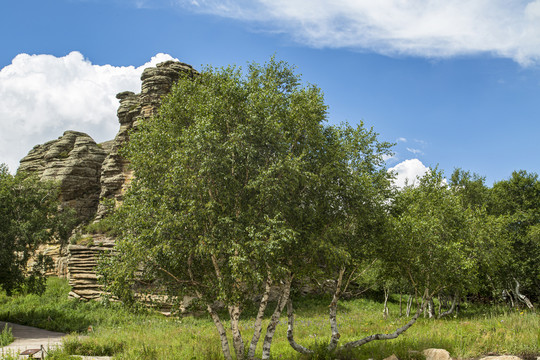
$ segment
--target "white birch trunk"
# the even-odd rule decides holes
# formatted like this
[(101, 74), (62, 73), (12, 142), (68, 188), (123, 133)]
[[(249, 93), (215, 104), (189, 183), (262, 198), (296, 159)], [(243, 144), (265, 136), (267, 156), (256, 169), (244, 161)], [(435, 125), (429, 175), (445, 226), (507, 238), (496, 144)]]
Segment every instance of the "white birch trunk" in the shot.
[(268, 360), (270, 356), (271, 343), (282, 312), (289, 299), (292, 276), (290, 276), (286, 281), (283, 287), (282, 294), (280, 298), (272, 316), (270, 322), (267, 327), (266, 334), (263, 344), (262, 360)]
[[(421, 307), (419, 307), (416, 313), (413, 317), (408, 323), (403, 326), (399, 328), (394, 332), (389, 334), (376, 334), (365, 337), (359, 340), (350, 342), (342, 346), (342, 348), (352, 348), (356, 347), (361, 346), (372, 341), (379, 340), (388, 340), (397, 338), (398, 336), (402, 334), (412, 326), (416, 321), (419, 316), (423, 311), (428, 301), (424, 300)], [(427, 289), (426, 291), (426, 298), (427, 296)]]
[(294, 339), (294, 315), (293, 310), (292, 301), (290, 298), (287, 303), (288, 325), (287, 334), (287, 338), (290, 345), (294, 350), (300, 353), (305, 354), (313, 353), (313, 351), (303, 346), (296, 343)]
[(442, 313), (439, 312), (438, 319), (443, 318), (441, 317), (447, 316), (453, 313), (456, 307), (458, 296), (458, 294), (456, 293), (453, 298), (450, 309)]
[(406, 310), (406, 317), (409, 317), (410, 315), (411, 310), (413, 301), (412, 295), (408, 295), (407, 305)]
[[(339, 274), (335, 292), (334, 293), (332, 301), (329, 307), (329, 319), (332, 333), (330, 341), (328, 346), (328, 350), (333, 351), (336, 347), (338, 342), (341, 335), (339, 333), (337, 323), (337, 304), (341, 294), (341, 291), (343, 276), (346, 268), (342, 268)], [(292, 309), (292, 303), (291, 306)]]
[(268, 302), (269, 295), (271, 287), (271, 281), (269, 277), (265, 284), (265, 291), (262, 297), (259, 307), (256, 319), (254, 326), (254, 331), (253, 335), (248, 352), (248, 360), (253, 360), (255, 356), (256, 348), (261, 335), (262, 327), (262, 323), (264, 312), (267, 306)]
[(213, 308), (209, 305), (207, 305), (207, 309), (211, 316), (217, 329), (220, 336), (222, 351), (226, 360), (232, 360), (232, 357), (230, 351), (226, 332), (225, 328), (221, 322), (219, 317), (218, 315)]
[(534, 309), (534, 307), (530, 300), (524, 295), (520, 293), (519, 289), (520, 285), (516, 278), (515, 280), (514, 278), (516, 284), (515, 288), (515, 292), (516, 298), (526, 304), (526, 306), (530, 309)]
[(239, 328), (240, 309), (238, 305), (234, 305), (229, 307), (229, 311), (231, 322), (231, 330), (233, 338), (233, 346), (235, 350), (237, 360), (244, 360), (244, 344)]
[(403, 316), (402, 305), (402, 293), (400, 293), (399, 306), (400, 304), (400, 315), (398, 316), (402, 317)]
[(384, 289), (384, 295), (385, 301), (384, 299), (383, 314), (383, 318), (386, 320), (388, 316), (389, 312), (387, 304), (388, 304), (389, 291), (385, 286)]
[(428, 303), (427, 310), (428, 308), (428, 316), (430, 319), (434, 317), (434, 303), (432, 298), (429, 298)]

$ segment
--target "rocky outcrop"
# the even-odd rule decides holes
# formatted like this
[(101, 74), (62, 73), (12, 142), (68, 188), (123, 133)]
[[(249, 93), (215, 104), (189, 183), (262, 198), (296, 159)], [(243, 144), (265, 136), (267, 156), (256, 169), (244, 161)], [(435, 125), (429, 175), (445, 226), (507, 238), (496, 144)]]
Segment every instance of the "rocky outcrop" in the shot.
[[(101, 144), (102, 148), (107, 150), (107, 154), (101, 168), (99, 199), (111, 199), (116, 207), (122, 202), (125, 191), (133, 177), (129, 164), (120, 154), (120, 149), (129, 139), (129, 133), (142, 121), (151, 117), (157, 113), (163, 96), (170, 92), (172, 86), (178, 79), (182, 73), (193, 76), (197, 73), (190, 65), (173, 61), (159, 63), (156, 67), (144, 69), (142, 77), (141, 93), (137, 94), (128, 91), (117, 94), (120, 104), (117, 113), (120, 128), (114, 140)], [(68, 246), (69, 255), (68, 264), (69, 277), (72, 288), (70, 296), (83, 299), (95, 299), (100, 297), (102, 293), (102, 286), (98, 283), (95, 270), (96, 260), (105, 251), (111, 250), (114, 246), (114, 239), (99, 234), (95, 235), (82, 235), (85, 239), (82, 243)], [(107, 214), (108, 204), (101, 202), (95, 217), (97, 221)], [(159, 302), (155, 299), (151, 299), (152, 303)]]
[[(170, 92), (173, 85), (183, 73), (191, 78), (198, 73), (189, 65), (175, 61), (168, 61), (159, 64), (155, 67), (144, 69), (141, 78), (141, 92), (137, 94), (127, 91), (117, 94), (120, 103), (117, 113), (120, 128), (114, 139), (98, 145), (89, 135), (80, 132), (66, 131), (60, 138), (34, 147), (20, 163), (19, 171), (36, 173), (41, 180), (57, 181), (60, 186), (60, 198), (62, 205), (74, 208), (80, 219), (88, 222), (101, 219), (107, 212), (109, 202), (101, 204), (100, 200), (109, 199), (117, 206), (122, 202), (123, 196), (133, 176), (128, 163), (120, 154), (120, 149), (129, 139), (130, 130), (136, 128), (139, 123), (157, 114), (163, 96)], [(81, 234), (86, 241), (68, 246), (68, 256), (58, 244), (48, 244), (40, 251), (51, 254), (56, 265), (55, 273), (60, 276), (67, 274), (72, 288), (71, 296), (78, 298), (93, 299), (100, 297), (102, 286), (98, 284), (95, 270), (96, 260), (102, 252), (113, 248), (114, 240), (102, 235)]]
[(109, 251), (113, 251), (114, 245), (114, 239), (101, 235), (88, 235), (80, 241), (86, 244), (73, 244), (68, 246), (69, 255), (67, 261), (69, 272), (68, 277), (71, 288), (70, 296), (79, 299), (92, 300), (100, 298), (102, 294), (102, 285), (98, 283), (98, 278), (96, 271), (97, 261), (102, 254)]
[(73, 131), (66, 131), (62, 136), (55, 140), (34, 147), (20, 162), (19, 172), (25, 172), (36, 173), (41, 180), (55, 181), (59, 183), (60, 189), (60, 199), (63, 206), (68, 206), (74, 209), (79, 217), (84, 220), (88, 220), (94, 217), (99, 202), (100, 186), (100, 177), (102, 164), (107, 154), (91, 137), (84, 133)]
[[(120, 154), (120, 148), (129, 140), (129, 131), (135, 127), (139, 122), (151, 117), (157, 113), (163, 96), (170, 92), (173, 85), (182, 73), (193, 76), (197, 73), (190, 65), (174, 61), (169, 61), (159, 64), (155, 67), (145, 69), (141, 77), (142, 82), (140, 95), (128, 91), (117, 94), (120, 104), (117, 113), (120, 129), (110, 147), (110, 151), (103, 164), (101, 175), (101, 199), (112, 199), (116, 205), (122, 202), (123, 195), (133, 176), (128, 163)], [(100, 203), (96, 218), (102, 218), (107, 212), (107, 205)]]

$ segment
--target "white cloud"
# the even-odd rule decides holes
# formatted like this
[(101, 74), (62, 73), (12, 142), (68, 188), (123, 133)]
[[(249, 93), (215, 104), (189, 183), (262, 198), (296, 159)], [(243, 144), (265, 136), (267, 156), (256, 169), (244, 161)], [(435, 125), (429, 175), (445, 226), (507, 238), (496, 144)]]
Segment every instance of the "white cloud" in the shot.
[(396, 142), (407, 142), (407, 139), (403, 137), (398, 137), (400, 138), (397, 138)]
[(421, 150), (407, 147), (406, 150), (416, 155), (419, 154), (423, 154), (423, 152)]
[(113, 139), (119, 127), (116, 115), (118, 101), (114, 96), (119, 92), (128, 90), (136, 92), (140, 92), (140, 76), (144, 68), (173, 58), (168, 54), (157, 54), (147, 63), (139, 67), (130, 66), (124, 67), (117, 67), (109, 65), (94, 65), (79, 52), (73, 52), (63, 57), (57, 57), (50, 55), (37, 55), (19, 54), (13, 59), (11, 64), (0, 70), (0, 162), (7, 163), (12, 173), (17, 169), (19, 160), (26, 155), (33, 146), (56, 138), (62, 135), (66, 129), (86, 132), (98, 142)]
[(521, 0), (329, 0), (175, 0), (180, 4), (195, 11), (260, 23), (270, 30), (289, 33), (299, 42), (316, 47), (349, 48), (374, 51), (384, 54), (400, 54), (438, 58), (481, 53), (488, 53), (501, 57), (510, 58), (523, 65), (529, 65), (540, 62), (540, 0), (529, 1)]
[(427, 172), (431, 170), (423, 164), (420, 160), (416, 159), (410, 159), (404, 161), (389, 169), (390, 172), (395, 172), (397, 176), (394, 182), (394, 185), (401, 188), (408, 184), (414, 184), (418, 177), (421, 177)]

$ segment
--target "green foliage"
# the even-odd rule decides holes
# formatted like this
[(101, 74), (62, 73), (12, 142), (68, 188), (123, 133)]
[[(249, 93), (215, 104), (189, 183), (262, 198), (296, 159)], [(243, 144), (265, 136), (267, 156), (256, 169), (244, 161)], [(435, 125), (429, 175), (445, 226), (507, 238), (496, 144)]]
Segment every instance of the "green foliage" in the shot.
[(116, 341), (116, 339), (111, 339), (105, 343), (93, 338), (70, 337), (63, 341), (64, 350), (69, 354), (74, 354), (86, 356), (110, 356), (122, 352), (125, 346), (125, 343), (121, 341)]
[(297, 278), (312, 276), (322, 270), (331, 276), (343, 266), (357, 267), (369, 251), (371, 241), (380, 240), (385, 223), (384, 200), (389, 190), (389, 175), (383, 167), (383, 156), (389, 154), (390, 144), (378, 141), (375, 131), (360, 126), (325, 126), (327, 107), (324, 103), (321, 90), (314, 86), (301, 86), (300, 78), (287, 64), (271, 59), (266, 65), (251, 64), (245, 74), (239, 68), (206, 69), (194, 78), (180, 78), (170, 95), (164, 99), (158, 116), (143, 122), (131, 136), (124, 153), (137, 175), (120, 208), (110, 218), (123, 235), (117, 245), (118, 255), (104, 262), (101, 268), (110, 290), (126, 302), (133, 299), (130, 290), (135, 282), (135, 272), (142, 274), (142, 281), (153, 281), (156, 287), (177, 296), (197, 294), (206, 305), (221, 300), (225, 305), (241, 306), (263, 289), (267, 277), (276, 285), (292, 274)]
[(83, 228), (83, 233), (94, 234), (103, 234), (111, 236), (118, 236), (121, 234), (115, 226), (115, 224), (110, 217), (106, 217), (91, 223), (87, 225)]
[(147, 311), (139, 309), (137, 313), (127, 309), (118, 303), (101, 304), (95, 301), (89, 302), (82, 302), (75, 299), (68, 299), (70, 288), (66, 279), (48, 278), (46, 290), (43, 294), (21, 294), (9, 296), (0, 296), (0, 320), (36, 327), (53, 331), (66, 332), (86, 332), (90, 326), (118, 326), (127, 322), (145, 321), (150, 315)]
[(77, 356), (67, 354), (65, 350), (61, 349), (51, 349), (51, 350), (47, 352), (45, 359), (48, 360), (80, 360), (81, 358)]
[(26, 291), (38, 291), (43, 289), (42, 276), (51, 262), (43, 257), (37, 259), (36, 265), (31, 269), (27, 269), (27, 263), (37, 246), (50, 240), (55, 239), (65, 243), (74, 225), (73, 214), (68, 210), (58, 210), (58, 197), (56, 184), (43, 182), (34, 177), (23, 174), (11, 175), (5, 165), (0, 164), (0, 269), (0, 285), (9, 293), (22, 287)]
[(442, 173), (432, 170), (420, 178), (417, 185), (404, 188), (395, 199), (392, 220), (396, 238), (383, 253), (387, 264), (402, 277), (410, 280), (417, 290), (422, 292), (427, 287), (432, 294), (444, 289), (453, 293), (473, 291), (478, 282), (478, 271), (483, 250), (489, 250), (489, 246), (483, 242), (493, 240), (485, 233), (484, 222), (485, 218), (480, 210), (465, 208), (462, 195), (447, 186), (443, 180)]
[(8, 345), (14, 341), (14, 336), (13, 336), (11, 328), (10, 328), (7, 323), (4, 328), (0, 333), (0, 347), (2, 347)]
[(534, 298), (539, 302), (540, 298), (540, 246), (539, 230), (540, 226), (540, 181), (537, 174), (524, 171), (514, 171), (510, 179), (496, 182), (492, 188), (488, 209), (490, 213), (500, 218), (504, 228), (501, 235), (511, 248), (505, 262), (494, 281), (498, 287), (508, 290), (514, 289), (516, 279), (520, 283), (522, 292)]

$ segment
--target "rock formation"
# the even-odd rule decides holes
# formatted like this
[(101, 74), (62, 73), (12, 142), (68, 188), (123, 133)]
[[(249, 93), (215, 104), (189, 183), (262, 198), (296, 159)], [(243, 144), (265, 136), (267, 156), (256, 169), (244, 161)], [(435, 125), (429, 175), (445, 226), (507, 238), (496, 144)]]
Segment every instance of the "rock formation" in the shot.
[[(108, 149), (107, 154), (102, 166), (100, 181), (101, 190), (99, 196), (101, 200), (108, 199), (113, 200), (116, 206), (122, 202), (123, 195), (133, 176), (128, 163), (120, 154), (120, 149), (129, 139), (129, 132), (145, 119), (149, 118), (157, 113), (163, 96), (170, 92), (172, 86), (178, 79), (181, 73), (185, 73), (189, 76), (193, 76), (197, 73), (190, 65), (173, 61), (169, 61), (159, 64), (155, 67), (145, 69), (141, 77), (142, 83), (140, 95), (128, 91), (117, 94), (120, 104), (117, 113), (120, 128), (114, 140), (106, 143), (103, 147)], [(101, 289), (95, 276), (95, 258), (99, 257), (101, 252), (112, 247), (114, 243), (114, 239), (107, 238), (106, 242), (97, 235), (92, 235), (93, 240), (90, 246), (72, 245), (68, 248), (69, 252), (68, 270), (72, 291), (70, 295), (77, 298), (94, 299), (101, 296)], [(107, 206), (100, 202), (95, 218), (99, 220), (107, 214)], [(101, 243), (109, 244), (101, 247)]]
[(100, 298), (102, 293), (102, 285), (99, 284), (95, 268), (97, 265), (97, 261), (104, 251), (113, 251), (114, 245), (114, 239), (99, 234), (97, 235), (89, 235), (84, 239), (88, 244), (73, 244), (68, 246), (68, 250), (69, 254), (67, 259), (69, 284), (71, 285), (72, 289), (69, 296), (80, 299), (91, 300)]
[(100, 178), (102, 163), (106, 156), (106, 152), (89, 136), (85, 133), (73, 131), (66, 131), (62, 136), (55, 140), (34, 147), (20, 162), (19, 172), (26, 172), (37, 173), (40, 179), (58, 182), (60, 187), (60, 199), (63, 206), (68, 206), (74, 209), (79, 217), (84, 220), (88, 220), (94, 217), (99, 202), (100, 186)]
[[(182, 72), (193, 77), (197, 72), (189, 65), (174, 61), (168, 61), (159, 64), (155, 67), (145, 69), (141, 77), (142, 83), (140, 95), (128, 91), (117, 94), (120, 104), (117, 114), (120, 125), (120, 129), (112, 143), (110, 152), (104, 162), (101, 175), (101, 199), (113, 199), (116, 204), (121, 203), (123, 195), (133, 176), (127, 162), (119, 153), (120, 148), (129, 138), (129, 131), (142, 121), (156, 114), (158, 110), (163, 96), (170, 92), (172, 86), (178, 79)], [(101, 219), (106, 213), (107, 209), (104, 204), (100, 204), (96, 217)]]
[[(182, 74), (192, 77), (198, 73), (189, 65), (174, 61), (168, 61), (159, 64), (155, 67), (145, 69), (142, 74), (141, 93), (137, 94), (128, 91), (117, 94), (120, 104), (117, 113), (120, 129), (114, 139), (98, 145), (89, 135), (80, 132), (66, 131), (61, 138), (34, 147), (20, 163), (19, 171), (37, 173), (40, 179), (57, 181), (60, 186), (60, 199), (63, 205), (74, 208), (81, 220), (88, 222), (101, 219), (107, 212), (108, 207), (99, 200), (110, 199), (117, 205), (121, 203), (123, 195), (133, 176), (128, 163), (120, 154), (120, 149), (129, 139), (129, 132), (141, 122), (157, 113), (163, 96), (170, 92), (172, 86)], [(95, 299), (101, 296), (101, 287), (98, 283), (95, 270), (96, 260), (105, 251), (112, 250), (115, 240), (102, 234), (79, 234), (84, 241), (68, 246), (67, 252), (57, 244), (47, 244), (39, 252), (52, 254), (56, 265), (56, 275), (67, 276), (72, 287), (71, 297), (87, 299)]]

